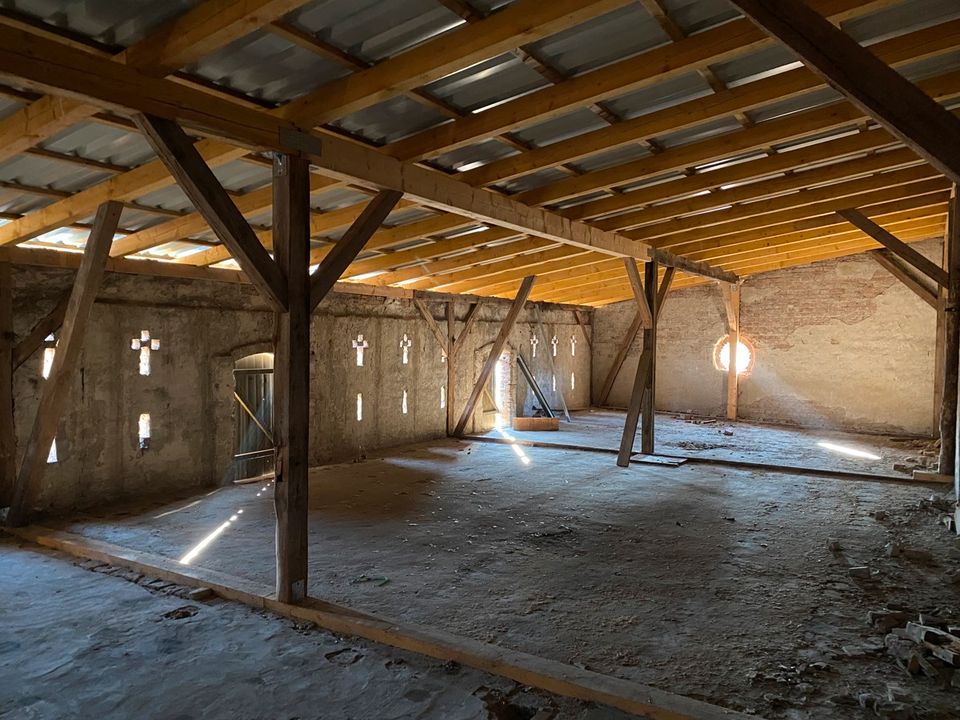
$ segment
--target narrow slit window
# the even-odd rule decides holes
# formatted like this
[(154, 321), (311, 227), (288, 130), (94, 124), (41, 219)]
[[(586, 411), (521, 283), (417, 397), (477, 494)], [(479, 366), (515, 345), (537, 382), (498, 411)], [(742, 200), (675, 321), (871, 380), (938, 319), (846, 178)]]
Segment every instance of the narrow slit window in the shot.
[(555, 357), (557, 356), (557, 351), (559, 343), (559, 338), (555, 335), (551, 339), (550, 343), (552, 347), (552, 356)]
[(58, 462), (57, 446), (56, 441), (56, 437), (52, 442), (48, 453), (47, 460), (46, 459), (47, 464), (54, 464)]
[(539, 343), (538, 339), (535, 335), (530, 338), (530, 343), (532, 348), (531, 353), (531, 358), (536, 358), (537, 354), (537, 347)]
[(575, 336), (571, 336), (570, 340), (571, 356), (576, 356), (576, 349), (577, 341)]
[(142, 330), (140, 336), (131, 339), (130, 348), (139, 353), (139, 375), (148, 377), (151, 373), (151, 354), (160, 350), (160, 340), (156, 338), (152, 338), (149, 330)]
[(440, 386), (440, 409), (446, 409), (446, 390), (445, 386)]
[(357, 393), (356, 400), (356, 418), (358, 422), (362, 421), (363, 417), (363, 400), (362, 393)]
[(557, 391), (557, 385), (556, 374), (552, 375), (552, 391), (555, 392)]
[(575, 390), (576, 386), (576, 382), (575, 373), (572, 372), (571, 375), (570, 380), (570, 384), (571, 390)]
[(412, 345), (412, 342), (405, 333), (400, 342), (402, 362), (405, 365), (409, 363), (409, 351)]
[(405, 388), (402, 392), (402, 397), (401, 408), (402, 414), (408, 414), (408, 393)]
[(45, 379), (49, 378), (53, 363), (56, 351), (56, 340), (54, 334), (49, 334), (44, 342), (43, 353), (41, 359), (41, 376)]
[(139, 415), (138, 424), (138, 433), (139, 447), (142, 451), (148, 449), (151, 436), (151, 418), (149, 413), (143, 413)]
[(363, 334), (358, 334), (356, 339), (352, 341), (352, 346), (356, 352), (356, 367), (364, 367), (364, 350), (369, 347), (369, 343), (364, 338)]

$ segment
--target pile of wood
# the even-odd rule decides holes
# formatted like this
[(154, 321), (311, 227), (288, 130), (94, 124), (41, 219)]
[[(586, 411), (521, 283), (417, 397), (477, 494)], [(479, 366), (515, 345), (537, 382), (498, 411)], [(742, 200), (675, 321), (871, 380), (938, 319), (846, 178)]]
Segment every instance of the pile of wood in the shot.
[(874, 627), (886, 633), (884, 643), (887, 653), (895, 658), (900, 667), (911, 676), (925, 675), (946, 687), (960, 687), (960, 673), (955, 672), (960, 666), (960, 621), (951, 621), (926, 613), (921, 613), (913, 621), (914, 613), (885, 609), (869, 613), (869, 620)]

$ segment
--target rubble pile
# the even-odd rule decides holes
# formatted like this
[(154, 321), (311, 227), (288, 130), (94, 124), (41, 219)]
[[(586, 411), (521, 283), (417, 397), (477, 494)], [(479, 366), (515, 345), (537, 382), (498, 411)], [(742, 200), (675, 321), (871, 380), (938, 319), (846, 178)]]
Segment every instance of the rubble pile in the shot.
[(869, 612), (868, 619), (873, 627), (885, 634), (884, 643), (887, 654), (896, 660), (897, 664), (910, 676), (924, 676), (938, 683), (943, 689), (960, 687), (960, 654), (960, 619), (949, 619), (934, 613), (915, 613), (895, 608)]

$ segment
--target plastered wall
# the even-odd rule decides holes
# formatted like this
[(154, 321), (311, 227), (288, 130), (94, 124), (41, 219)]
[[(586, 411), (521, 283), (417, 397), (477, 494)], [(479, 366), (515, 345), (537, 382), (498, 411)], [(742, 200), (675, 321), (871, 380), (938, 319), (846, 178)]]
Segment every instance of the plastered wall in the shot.
[[(756, 349), (756, 363), (751, 373), (740, 382), (739, 413), (740, 419), (855, 431), (920, 434), (933, 433), (934, 362), (937, 313), (865, 254), (748, 277), (741, 289), (741, 331)], [(659, 330), (657, 406), (660, 410), (715, 415), (725, 413), (725, 376), (713, 366), (713, 349), (726, 330), (725, 310), (718, 287), (705, 285), (671, 292), (663, 310)], [(594, 313), (594, 352), (593, 387), (597, 396), (635, 310), (632, 301), (601, 308)], [(610, 394), (609, 405), (626, 406), (642, 342), (639, 335)], [(928, 241), (915, 246), (932, 259), (940, 259), (940, 242)]]
[[(238, 357), (271, 350), (275, 318), (247, 285), (108, 274), (99, 294), (57, 438), (58, 462), (47, 467), (43, 483), (31, 504), (43, 513), (93, 506), (124, 497), (178, 493), (232, 481), (235, 413), (233, 366)], [(438, 342), (411, 301), (332, 293), (313, 315), (311, 343), (311, 463), (357, 458), (380, 448), (445, 436), (446, 410), (441, 407), (440, 389), (446, 382), (446, 368)], [(71, 271), (14, 267), (14, 329), (20, 337), (53, 307), (72, 281)], [(546, 335), (558, 337), (557, 375), (577, 372), (582, 380), (575, 391), (566, 391), (571, 408), (589, 406), (590, 353), (572, 312), (548, 305), (542, 312)], [(455, 393), (458, 413), (470, 392), (476, 370), (473, 359), (485, 354), (508, 310), (507, 304), (484, 304), (461, 353)], [(42, 382), (40, 352), (26, 361), (14, 375), (15, 417), (21, 453), (33, 423)], [(523, 311), (509, 342), (527, 356), (550, 398), (550, 371), (541, 342), (536, 359), (530, 358), (530, 337), (538, 331), (532, 309)], [(130, 343), (143, 329), (161, 341), (160, 350), (152, 355), (150, 376), (139, 375), (137, 354)], [(138, 447), (138, 418), (144, 411), (151, 414), (151, 447), (142, 453)], [(516, 412), (530, 411), (528, 390), (514, 368)], [(363, 367), (358, 367), (351, 342), (360, 333), (367, 342)], [(445, 328), (443, 303), (427, 302), (435, 318)], [(410, 341), (407, 364), (402, 363), (401, 339), (405, 333)], [(356, 420), (356, 393), (363, 393), (363, 421)], [(461, 327), (469, 305), (458, 301), (455, 311)], [(569, 337), (577, 332), (577, 355), (571, 355)], [(407, 414), (402, 412), (402, 391), (407, 390)]]

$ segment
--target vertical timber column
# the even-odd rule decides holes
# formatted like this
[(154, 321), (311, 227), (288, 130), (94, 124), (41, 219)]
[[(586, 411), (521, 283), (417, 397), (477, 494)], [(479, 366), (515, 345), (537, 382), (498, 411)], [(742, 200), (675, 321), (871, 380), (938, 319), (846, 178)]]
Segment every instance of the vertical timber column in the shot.
[(954, 475), (956, 466), (958, 397), (958, 364), (960, 360), (960, 214), (958, 210), (957, 186), (954, 186), (950, 196), (947, 227), (944, 241), (947, 255), (948, 288), (943, 321), (944, 328), (943, 377), (940, 423), (941, 446), (938, 472), (943, 475)]
[(447, 338), (446, 363), (446, 434), (451, 437), (456, 423), (455, 406), (455, 386), (456, 382), (455, 361), (456, 322), (455, 315), (455, 305), (454, 301), (447, 301), (446, 306)]
[(0, 507), (9, 506), (16, 469), (16, 439), (14, 423), (13, 388), (13, 347), (15, 338), (13, 328), (13, 295), (11, 266), (7, 263), (0, 263)]
[(658, 315), (659, 311), (658, 302), (658, 282), (659, 262), (649, 259), (645, 266), (645, 292), (653, 320), (649, 328), (645, 328), (643, 332), (643, 343), (644, 353), (649, 347), (649, 370), (646, 376), (644, 393), (641, 408), (641, 453), (646, 454), (653, 454), (655, 446), (655, 393)]
[(273, 233), (276, 262), (288, 281), (288, 311), (279, 314), (277, 345), (275, 349), (274, 376), (275, 503), (277, 519), (276, 534), (276, 596), (281, 602), (296, 603), (303, 601), (307, 594), (308, 524), (310, 310), (309, 241), (309, 164), (303, 156), (277, 153), (274, 158), (273, 197)]

